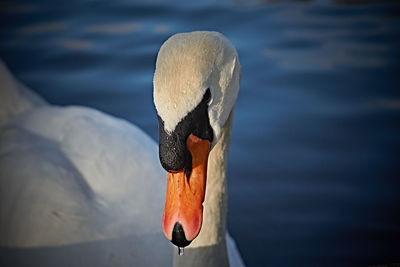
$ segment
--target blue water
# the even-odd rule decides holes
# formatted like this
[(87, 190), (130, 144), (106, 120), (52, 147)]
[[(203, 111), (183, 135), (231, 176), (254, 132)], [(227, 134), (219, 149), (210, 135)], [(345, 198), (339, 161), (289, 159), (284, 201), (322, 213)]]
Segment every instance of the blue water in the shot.
[(395, 2), (349, 1), (311, 1), (291, 2), (269, 1), (221, 1), (216, 4), (209, 1), (190, 5), (182, 1), (62, 1), (9, 1), (0, 3), (0, 55), (18, 78), (53, 104), (90, 106), (129, 120), (157, 139), (157, 121), (152, 99), (152, 77), (157, 50), (172, 33), (196, 30), (215, 30), (224, 33), (238, 49), (243, 71), (241, 89), (236, 107), (229, 166), (229, 197), (228, 226), (237, 243), (247, 266), (363, 266), (400, 262), (400, 15), (400, 4)]

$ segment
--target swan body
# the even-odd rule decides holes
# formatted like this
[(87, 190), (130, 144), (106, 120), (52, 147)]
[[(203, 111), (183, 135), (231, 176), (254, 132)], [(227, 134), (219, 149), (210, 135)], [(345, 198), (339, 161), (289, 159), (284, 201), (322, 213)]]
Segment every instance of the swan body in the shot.
[[(166, 178), (157, 155), (157, 145), (151, 138), (134, 125), (90, 108), (80, 107), (57, 107), (49, 104), (17, 81), (0, 61), (0, 261), (11, 266), (25, 265), (40, 266), (155, 266), (244, 266), (233, 239), (226, 233), (226, 197), (225, 174), (227, 145), (219, 140), (230, 139), (231, 111), (234, 101), (226, 111), (216, 108), (217, 112), (228, 113), (225, 121), (214, 121), (213, 128), (218, 129), (209, 160), (207, 193), (205, 201), (204, 224), (199, 236), (185, 251), (185, 255), (178, 258), (170, 243), (162, 234), (161, 221), (165, 196)], [(230, 73), (236, 73), (238, 67), (236, 62), (230, 62)], [(222, 199), (222, 208), (212, 203)], [(182, 113), (171, 117), (185, 117)], [(174, 123), (170, 123), (171, 131)]]
[[(116, 264), (127, 266), (163, 266), (172, 260), (172, 248), (162, 235), (160, 225), (165, 187), (165, 177), (157, 157), (157, 145), (142, 130), (127, 122), (107, 115), (96, 110), (82, 107), (59, 107), (50, 105), (30, 91), (22, 86), (10, 75), (3, 65), (1, 65), (1, 92), (5, 93), (1, 103), (0, 156), (0, 255), (6, 259), (7, 266), (25, 265), (40, 266), (58, 266), (58, 261), (69, 266), (107, 266)], [(148, 194), (148, 188), (152, 188), (157, 194)], [(14, 109), (6, 107), (11, 102)]]

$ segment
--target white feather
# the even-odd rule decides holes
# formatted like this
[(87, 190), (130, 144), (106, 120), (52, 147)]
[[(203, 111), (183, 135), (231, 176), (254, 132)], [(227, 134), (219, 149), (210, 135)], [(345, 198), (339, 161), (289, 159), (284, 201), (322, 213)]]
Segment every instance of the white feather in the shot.
[(172, 132), (178, 123), (191, 111), (199, 104), (208, 87), (211, 92), (211, 99), (209, 107), (209, 117), (211, 126), (214, 132), (214, 140), (213, 145), (215, 145), (221, 134), (221, 130), (234, 106), (238, 94), (240, 74), (241, 70), (236, 50), (232, 45), (222, 34), (216, 32), (200, 31), (195, 32), (175, 34), (166, 41), (161, 47), (157, 57), (156, 68), (154, 76), (154, 102), (159, 116), (163, 119), (166, 132)]

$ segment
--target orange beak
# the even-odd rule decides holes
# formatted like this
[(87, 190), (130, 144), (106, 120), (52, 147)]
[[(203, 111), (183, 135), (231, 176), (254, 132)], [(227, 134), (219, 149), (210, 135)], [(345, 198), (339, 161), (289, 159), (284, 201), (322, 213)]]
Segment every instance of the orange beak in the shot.
[[(199, 234), (202, 225), (203, 209), (203, 203), (205, 195), (207, 172), (207, 167), (208, 157), (210, 150), (211, 143), (207, 140), (201, 139), (191, 134), (187, 140), (186, 145), (192, 156), (192, 170), (190, 177), (186, 177), (184, 169), (174, 173), (168, 172), (167, 177), (167, 183), (166, 200), (163, 218), (163, 230), (166, 237), (175, 244), (174, 239), (179, 238), (185, 240), (183, 247), (187, 245)], [(183, 244), (180, 240), (179, 244)]]

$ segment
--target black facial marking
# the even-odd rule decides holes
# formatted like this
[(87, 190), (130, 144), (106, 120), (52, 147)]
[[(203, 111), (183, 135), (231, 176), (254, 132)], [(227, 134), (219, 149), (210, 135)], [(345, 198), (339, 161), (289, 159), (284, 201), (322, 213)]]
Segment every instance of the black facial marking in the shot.
[(208, 114), (208, 103), (211, 98), (211, 94), (210, 89), (207, 89), (202, 100), (197, 107), (185, 116), (178, 124), (173, 132), (169, 134), (164, 130), (164, 122), (158, 115), (159, 127), (159, 155), (161, 164), (166, 171), (176, 171), (184, 169), (187, 177), (189, 177), (192, 169), (192, 157), (186, 145), (186, 141), (190, 134), (192, 134), (200, 138), (212, 142), (213, 138), (213, 131), (210, 124)]

